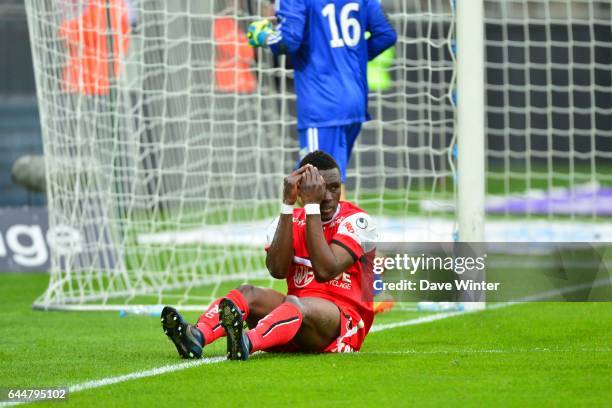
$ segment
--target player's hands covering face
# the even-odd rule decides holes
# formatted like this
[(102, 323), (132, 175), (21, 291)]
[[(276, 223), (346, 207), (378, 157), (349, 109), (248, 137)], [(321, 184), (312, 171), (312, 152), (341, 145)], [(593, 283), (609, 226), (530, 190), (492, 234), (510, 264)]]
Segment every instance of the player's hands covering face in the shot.
[(299, 188), (299, 194), (304, 204), (314, 203), (319, 204), (324, 200), (326, 191), (326, 183), (316, 167), (308, 166), (302, 175)]
[(304, 173), (308, 167), (313, 167), (309, 164), (299, 168), (286, 177), (284, 179), (283, 202), (289, 205), (293, 205), (297, 200), (300, 182)]

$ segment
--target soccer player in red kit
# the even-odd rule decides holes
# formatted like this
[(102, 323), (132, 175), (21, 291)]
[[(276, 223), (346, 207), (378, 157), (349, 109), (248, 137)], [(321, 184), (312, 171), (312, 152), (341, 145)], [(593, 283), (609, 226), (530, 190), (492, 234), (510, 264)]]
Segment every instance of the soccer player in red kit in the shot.
[[(246, 360), (250, 354), (259, 350), (283, 352), (350, 352), (359, 350), (371, 326), (373, 318), (371, 298), (371, 274), (366, 271), (361, 262), (366, 255), (363, 248), (373, 244), (376, 239), (376, 229), (369, 215), (350, 202), (340, 201), (341, 181), (340, 171), (334, 159), (322, 150), (305, 155), (299, 168), (284, 179), (283, 203), (281, 214), (269, 228), (266, 263), (271, 276), (277, 279), (286, 279), (288, 288), (287, 296), (272, 289), (243, 285), (212, 303), (195, 325), (187, 324), (174, 308), (164, 307), (161, 318), (164, 332), (174, 343), (180, 355), (186, 358), (200, 358), (204, 346), (226, 335), (228, 358)], [(299, 196), (304, 204), (304, 208), (292, 208)], [(245, 321), (251, 330), (243, 331)], [(373, 250), (368, 249), (368, 255), (372, 255)]]

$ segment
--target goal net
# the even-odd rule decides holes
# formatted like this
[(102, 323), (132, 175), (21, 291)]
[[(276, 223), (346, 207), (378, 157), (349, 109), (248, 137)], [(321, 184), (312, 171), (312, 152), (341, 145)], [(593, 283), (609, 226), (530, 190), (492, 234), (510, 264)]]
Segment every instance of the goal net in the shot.
[(502, 241), (609, 242), (612, 238), (612, 172), (612, 94), (612, 14), (610, 1), (592, 0), (534, 1), (486, 1), (486, 116), (487, 120), (488, 198), (486, 203), (488, 239)]
[[(294, 167), (298, 154), (292, 67), (290, 60), (247, 48), (243, 34), (248, 22), (273, 13), (273, 6), (264, 1), (246, 0), (26, 0), (46, 158), (49, 222), (54, 234), (49, 288), (34, 304), (40, 308), (122, 308), (126, 305), (168, 303), (198, 307), (244, 281), (269, 286), (277, 284), (265, 276), (264, 229), (278, 213), (282, 178)], [(486, 226), (486, 240), (534, 239), (519, 226), (524, 218), (544, 223), (543, 230), (552, 231), (555, 225), (578, 224), (606, 216), (601, 211), (556, 213), (550, 204), (543, 213), (535, 211), (529, 196), (565, 192), (573, 197), (586, 188), (593, 202), (607, 182), (605, 140), (610, 137), (608, 93), (610, 73), (610, 8), (604, 1), (547, 1), (539, 2), (518, 1), (485, 1), (488, 189), (487, 205), (524, 200), (522, 213), (503, 205)], [(451, 241), (456, 235), (456, 124), (455, 0), (381, 1), (399, 36), (392, 63), (384, 68), (390, 85), (370, 91), (370, 112), (375, 119), (365, 124), (348, 169), (348, 196), (376, 218), (383, 241)]]
[[(489, 242), (610, 242), (612, 238), (612, 130), (612, 67), (612, 6), (609, 1), (593, 0), (484, 0), (485, 133), (486, 185), (484, 239)], [(451, 201), (422, 202), (420, 208), (441, 214), (456, 212), (458, 207)], [(471, 103), (458, 96), (459, 103)]]
[[(298, 156), (293, 77), (290, 60), (246, 47), (244, 33), (248, 22), (273, 13), (273, 5), (258, 1), (65, 0), (27, 1), (47, 167), (49, 222), (56, 232), (49, 288), (35, 303), (41, 308), (92, 308), (144, 303), (205, 304), (222, 289), (247, 281), (268, 285), (263, 247), (266, 227), (278, 213), (282, 179), (294, 166)], [(376, 119), (366, 124), (354, 153), (348, 175), (349, 196), (379, 219), (390, 240), (408, 239), (407, 230), (418, 239), (452, 239), (452, 214), (437, 215), (437, 222), (419, 207), (421, 200), (454, 200), (452, 153), (454, 110), (452, 98), (454, 68), (452, 54), (453, 10), (449, 1), (407, 2), (396, 0), (383, 3), (399, 35), (394, 59), (382, 75), (389, 75), (391, 85), (370, 93), (370, 111)]]

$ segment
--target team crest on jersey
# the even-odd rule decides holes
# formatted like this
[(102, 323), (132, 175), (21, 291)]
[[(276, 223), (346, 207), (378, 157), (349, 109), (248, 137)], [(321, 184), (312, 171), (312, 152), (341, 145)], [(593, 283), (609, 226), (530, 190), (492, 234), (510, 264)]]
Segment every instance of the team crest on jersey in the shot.
[(296, 269), (296, 271), (293, 277), (295, 286), (298, 288), (304, 288), (313, 281), (314, 277), (314, 273), (308, 267), (300, 265)]

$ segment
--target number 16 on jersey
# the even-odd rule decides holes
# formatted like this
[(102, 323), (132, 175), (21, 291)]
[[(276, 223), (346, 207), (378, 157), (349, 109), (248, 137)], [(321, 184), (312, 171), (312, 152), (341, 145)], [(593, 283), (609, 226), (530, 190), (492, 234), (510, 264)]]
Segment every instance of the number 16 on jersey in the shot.
[(340, 34), (336, 20), (336, 4), (330, 3), (325, 6), (322, 10), (322, 15), (328, 19), (331, 36), (330, 45), (332, 48), (336, 48), (345, 46), (354, 47), (360, 42), (362, 30), (360, 23), (356, 18), (351, 17), (351, 13), (359, 11), (359, 3), (348, 3), (343, 6), (340, 12)]

